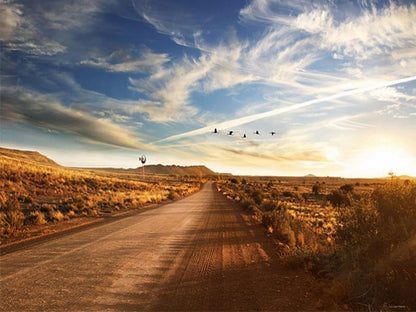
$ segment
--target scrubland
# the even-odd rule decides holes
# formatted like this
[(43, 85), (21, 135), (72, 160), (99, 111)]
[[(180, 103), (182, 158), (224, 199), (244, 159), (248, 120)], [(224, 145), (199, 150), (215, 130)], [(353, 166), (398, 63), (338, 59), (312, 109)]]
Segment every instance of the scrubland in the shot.
[(323, 290), (323, 296), (341, 307), (348, 307), (354, 310), (378, 311), (383, 310), (416, 310), (416, 231), (416, 184), (414, 180), (402, 180), (397, 178), (368, 180), (327, 178), (247, 178), (232, 178), (218, 182), (217, 187), (224, 195), (237, 202), (259, 222), (263, 224), (270, 235), (277, 239), (279, 254), (288, 267), (301, 267), (313, 273), (316, 277), (330, 283)]
[(175, 200), (199, 190), (201, 180), (195, 177), (179, 180), (170, 177), (158, 178), (146, 177), (146, 181), (140, 181), (141, 174), (132, 179), (132, 174), (128, 177), (113, 172), (106, 175), (105, 171), (96, 172), (86, 169), (73, 169), (59, 166), (53, 163), (39, 163), (32, 161), (30, 157), (24, 158), (9, 157), (5, 155), (0, 155), (0, 233), (2, 244), (30, 235), (32, 229), (46, 228), (52, 224), (78, 219), (88, 220), (141, 208), (147, 205), (159, 203), (166, 200)]

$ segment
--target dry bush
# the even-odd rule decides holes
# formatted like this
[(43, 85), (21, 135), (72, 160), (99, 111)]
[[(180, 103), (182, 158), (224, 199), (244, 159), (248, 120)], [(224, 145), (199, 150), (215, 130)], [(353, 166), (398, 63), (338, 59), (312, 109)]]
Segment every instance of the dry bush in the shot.
[(32, 211), (25, 219), (25, 224), (30, 225), (30, 224), (39, 225), (43, 225), (47, 223), (44, 213), (43, 213), (39, 211)]
[(1, 234), (9, 235), (14, 233), (18, 230), (22, 228), (24, 224), (24, 216), (20, 208), (20, 204), (17, 200), (13, 198), (9, 198), (0, 208), (0, 230)]
[(167, 196), (168, 199), (171, 200), (176, 200), (180, 198), (181, 198), (181, 196), (178, 191), (170, 190), (169, 189), (169, 194)]
[(407, 295), (411, 293), (416, 293), (416, 266), (414, 261), (416, 254), (416, 184), (412, 182), (404, 182), (397, 180), (393, 181), (375, 189), (373, 193), (359, 201), (354, 201), (351, 207), (341, 208), (339, 212), (339, 226), (337, 230), (336, 239), (338, 249), (336, 253), (338, 261), (337, 269), (333, 268), (341, 279), (347, 276), (351, 286), (345, 296), (344, 300), (359, 301), (379, 308), (385, 303), (394, 303), (398, 305), (404, 305), (416, 310), (416, 299)]
[(59, 221), (57, 222), (64, 220), (64, 216), (62, 212), (58, 210), (56, 211), (52, 211), (49, 218), (53, 221)]

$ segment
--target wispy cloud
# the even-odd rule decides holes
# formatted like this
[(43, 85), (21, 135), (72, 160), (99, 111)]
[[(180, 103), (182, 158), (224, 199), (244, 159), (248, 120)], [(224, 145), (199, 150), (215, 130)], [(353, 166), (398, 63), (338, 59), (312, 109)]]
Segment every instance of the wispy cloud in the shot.
[(308, 101), (301, 103), (265, 112), (230, 120), (204, 127), (191, 131), (171, 136), (161, 140), (159, 142), (171, 141), (184, 138), (198, 135), (210, 132), (214, 126), (222, 129), (226, 129), (234, 127), (261, 119), (289, 112), (313, 105), (332, 100), (363, 93), (377, 89), (391, 86), (416, 80), (416, 76), (412, 76), (393, 81), (386, 81), (362, 88), (344, 91), (333, 95)]
[(400, 92), (397, 88), (389, 87), (384, 89), (375, 90), (369, 94), (378, 101), (382, 102), (385, 106), (381, 109), (377, 111), (378, 114), (383, 115), (390, 115), (396, 118), (408, 118), (412, 116), (411, 114), (416, 108), (416, 96)]
[(136, 134), (131, 132), (107, 119), (103, 118), (97, 118), (86, 112), (79, 110), (69, 108), (56, 101), (52, 101), (50, 97), (44, 96), (30, 90), (13, 90), (2, 88), (2, 96), (1, 115), (4, 119), (25, 123), (39, 127), (76, 135), (85, 140), (96, 143), (135, 149), (150, 149), (145, 144), (141, 143)]
[(416, 5), (412, 4), (406, 5), (397, 5), (390, 1), (377, 10), (373, 5), (362, 8), (357, 15), (346, 18), (341, 18), (343, 8), (342, 4), (336, 6), (331, 3), (300, 1), (273, 1), (255, 0), (240, 11), (240, 16), (243, 22), (262, 22), (274, 27), (285, 25), (293, 30), (302, 31), (315, 39), (318, 46), (335, 52), (334, 56), (339, 59), (343, 56), (353, 57), (358, 59), (366, 59), (374, 55), (384, 53), (416, 44), (416, 29), (413, 22), (416, 18)]
[(151, 1), (147, 0), (133, 0), (132, 3), (134, 8), (141, 18), (154, 27), (159, 33), (169, 36), (176, 44), (187, 47), (189, 46), (193, 46), (193, 34), (200, 30), (201, 20), (197, 17), (188, 12), (186, 6), (182, 6), (178, 3), (173, 1), (167, 1), (155, 0)]
[(148, 49), (146, 49), (138, 58), (130, 54), (123, 50), (118, 50), (113, 52), (110, 56), (106, 57), (99, 57), (81, 61), (80, 64), (104, 69), (111, 72), (123, 72), (130, 73), (147, 72), (154, 68), (159, 68), (164, 64), (169, 61), (169, 56), (165, 53), (157, 54)]
[(375, 90), (370, 93), (370, 95), (380, 101), (389, 102), (399, 101), (403, 100), (407, 102), (410, 101), (415, 101), (416, 103), (416, 96), (407, 94), (399, 91), (397, 88), (391, 87), (385, 87), (387, 88), (382, 88)]
[(28, 1), (24, 2), (4, 1), (0, 4), (0, 10), (2, 17), (0, 35), (0, 39), (3, 43), (3, 47), (7, 50), (12, 51), (19, 51), (37, 56), (51, 56), (60, 53), (67, 52), (68, 46), (72, 39), (68, 35), (68, 31), (82, 33), (93, 26), (96, 21), (97, 13), (102, 12), (107, 8), (111, 6), (115, 1), (111, 1), (94, 0), (88, 1), (74, 0), (69, 3), (64, 1)]
[(22, 14), (21, 5), (10, 3), (8, 4), (4, 3), (0, 3), (0, 14), (2, 17), (0, 21), (0, 40), (7, 41), (13, 38), (15, 30), (22, 21)]
[(164, 68), (160, 68), (149, 77), (142, 79), (137, 79), (129, 78), (131, 88), (147, 96), (151, 100), (139, 100), (136, 107), (133, 110), (137, 112), (141, 112), (146, 114), (149, 120), (156, 122), (183, 121), (196, 114), (197, 109), (189, 105), (189, 100), (192, 90), (196, 88), (199, 80), (206, 75), (208, 65), (204, 56), (197, 60), (185, 57), (181, 62), (168, 69)]
[[(194, 91), (209, 93), (221, 89), (229, 89), (241, 84), (247, 85), (255, 83), (259, 83), (283, 90), (284, 98), (299, 101), (301, 96), (308, 97), (319, 92), (322, 97), (383, 79), (379, 77), (357, 79), (355, 70), (360, 70), (357, 64), (351, 65), (350, 72), (345, 76), (349, 69), (342, 66), (338, 67), (340, 76), (325, 77), (333, 82), (321, 85), (322, 74), (308, 68), (312, 66), (317, 66), (328, 52), (332, 52), (334, 59), (340, 60), (353, 57), (358, 60), (368, 59), (371, 55), (390, 52), (405, 49), (415, 41), (414, 28), (410, 22), (415, 17), (416, 7), (412, 5), (406, 6), (387, 5), (378, 11), (371, 7), (361, 10), (360, 14), (344, 20), (337, 18), (338, 10), (336, 6), (328, 4), (312, 4), (308, 1), (300, 2), (254, 0), (239, 12), (243, 22), (260, 22), (269, 26), (265, 33), (259, 38), (252, 41), (241, 41), (235, 36), (220, 44), (214, 45), (205, 43), (200, 32), (194, 30), (192, 46), (200, 51), (200, 57), (185, 56), (182, 60), (155, 72), (147, 78), (139, 80), (131, 79), (132, 87), (147, 96), (150, 100), (141, 100), (137, 110), (148, 110), (150, 120), (161, 122), (170, 121), (181, 121), (186, 120), (185, 114), (177, 114), (182, 110), (188, 112), (191, 119), (199, 110), (192, 109), (191, 96)], [(183, 36), (164, 9), (145, 1), (137, 4), (138, 12), (160, 32), (177, 39)], [(390, 79), (398, 77), (393, 75)], [(163, 114), (162, 109), (168, 113)]]

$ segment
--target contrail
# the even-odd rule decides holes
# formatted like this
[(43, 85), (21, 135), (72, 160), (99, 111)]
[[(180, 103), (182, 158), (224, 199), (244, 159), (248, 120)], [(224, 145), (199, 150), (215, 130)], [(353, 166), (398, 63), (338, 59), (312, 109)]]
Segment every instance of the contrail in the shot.
[(377, 89), (391, 86), (416, 80), (416, 76), (407, 77), (407, 78), (391, 81), (378, 83), (368, 87), (361, 88), (345, 91), (329, 96), (304, 102), (287, 107), (279, 108), (269, 111), (226, 121), (187, 132), (167, 137), (156, 142), (157, 143), (176, 140), (179, 139), (208, 133), (213, 131), (213, 127), (220, 129), (226, 129), (234, 127), (261, 119), (300, 109), (309, 106), (323, 102), (357, 94), (363, 93)]

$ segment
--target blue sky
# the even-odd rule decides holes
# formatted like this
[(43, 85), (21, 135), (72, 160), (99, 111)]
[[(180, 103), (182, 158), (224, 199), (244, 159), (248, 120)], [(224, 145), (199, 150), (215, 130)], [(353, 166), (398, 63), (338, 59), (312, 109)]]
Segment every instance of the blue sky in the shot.
[[(389, 171), (416, 176), (416, 16), (416, 4), (412, 1), (277, 1), (273, 0), (213, 1), (98, 1), (1, 1), (0, 6), (1, 71), (0, 146), (40, 151), (63, 165), (87, 167), (138, 167), (138, 156), (145, 153), (149, 163), (188, 165), (203, 164), (218, 172), (259, 175), (300, 175), (309, 174), (352, 177), (386, 176)], [(218, 134), (211, 133), (218, 127)]]

